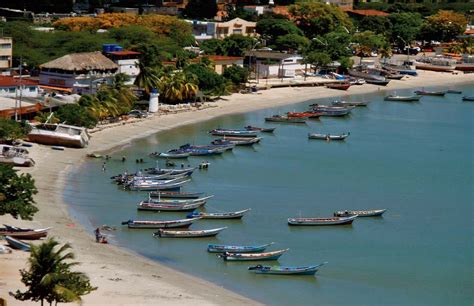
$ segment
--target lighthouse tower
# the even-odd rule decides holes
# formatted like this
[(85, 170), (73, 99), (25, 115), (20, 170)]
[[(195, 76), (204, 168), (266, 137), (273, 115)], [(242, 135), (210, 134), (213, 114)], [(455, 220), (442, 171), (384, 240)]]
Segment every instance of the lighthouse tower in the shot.
[(147, 110), (151, 113), (155, 113), (158, 112), (159, 106), (159, 94), (157, 90), (158, 89), (153, 89), (150, 95), (149, 104), (149, 110)]

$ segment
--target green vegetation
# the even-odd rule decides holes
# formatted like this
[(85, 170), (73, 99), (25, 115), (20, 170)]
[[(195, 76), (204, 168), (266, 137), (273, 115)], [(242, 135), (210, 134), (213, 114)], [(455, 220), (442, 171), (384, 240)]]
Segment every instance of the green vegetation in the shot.
[(19, 218), (27, 220), (31, 220), (33, 216), (39, 209), (34, 204), (33, 195), (37, 193), (34, 180), (30, 174), (22, 174), (18, 175), (11, 165), (4, 165), (0, 164), (0, 215), (9, 214), (15, 218)]
[(69, 262), (75, 258), (73, 253), (68, 251), (72, 247), (67, 243), (61, 246), (53, 239), (49, 239), (38, 246), (31, 246), (31, 254), (28, 260), (29, 264), (29, 269), (24, 269), (20, 270), (22, 277), (22, 282), (28, 289), (24, 292), (18, 290), (12, 295), (17, 299), (23, 301), (30, 300), (41, 303), (42, 306), (45, 300), (51, 305), (53, 302), (58, 303), (81, 302), (81, 296), (88, 294), (98, 288), (90, 286), (89, 278), (83, 273), (71, 271), (71, 268), (79, 264), (76, 262)]
[(222, 76), (216, 73), (213, 68), (206, 64), (206, 62), (201, 62), (199, 63), (191, 64), (185, 67), (184, 71), (191, 79), (195, 79), (199, 89), (206, 95), (219, 96), (224, 95), (229, 93), (227, 87), (228, 83), (226, 79)]
[(14, 140), (24, 138), (29, 133), (31, 129), (29, 125), (24, 122), (17, 122), (13, 120), (2, 118), (0, 118), (0, 143), (10, 142)]
[(457, 13), (450, 11), (445, 11), (441, 10), (436, 14), (431, 16), (426, 19), (421, 28), (421, 36), (428, 40), (449, 41), (453, 40), (457, 36), (461, 34), (465, 31), (468, 21), (466, 17), (462, 14)]
[(474, 3), (464, 0), (436, 1), (430, 0), (416, 1), (416, 4), (411, 1), (399, 1), (390, 1), (393, 3), (387, 3), (389, 1), (377, 2), (360, 2), (354, 6), (357, 9), (374, 9), (392, 13), (418, 13), (424, 16), (427, 16), (435, 14), (440, 10), (450, 10), (463, 13), (469, 13), (469, 11), (474, 10)]
[(217, 12), (217, 6), (216, 1), (200, 0), (189, 0), (188, 4), (185, 9), (184, 11), (184, 15), (189, 18), (200, 18), (213, 19)]
[(250, 74), (247, 68), (242, 67), (235, 65), (231, 65), (233, 66), (226, 67), (223, 73), (223, 77), (230, 81), (234, 86), (238, 86), (247, 82)]

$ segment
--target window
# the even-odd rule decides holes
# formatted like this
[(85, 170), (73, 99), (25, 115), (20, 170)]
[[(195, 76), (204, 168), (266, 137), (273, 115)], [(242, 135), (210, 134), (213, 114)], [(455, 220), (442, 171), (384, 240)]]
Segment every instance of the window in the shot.
[(0, 49), (11, 49), (12, 47), (13, 46), (9, 43), (2, 43), (4, 44), (0, 44)]
[(242, 29), (233, 29), (233, 34), (242, 34)]
[(15, 93), (16, 91), (16, 87), (9, 87), (8, 90), (9, 93)]
[(293, 63), (293, 60), (291, 59), (286, 59), (282, 61), (285, 63)]
[(0, 61), (8, 61), (9, 60), (9, 56), (0, 56)]
[(36, 87), (35, 86), (31, 86), (28, 88), (29, 92), (35, 92), (36, 91)]

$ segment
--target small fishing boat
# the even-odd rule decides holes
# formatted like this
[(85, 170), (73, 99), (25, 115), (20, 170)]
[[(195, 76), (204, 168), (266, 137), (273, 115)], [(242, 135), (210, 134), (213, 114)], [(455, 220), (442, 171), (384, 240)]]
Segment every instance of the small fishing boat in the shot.
[(146, 202), (146, 203), (157, 204), (172, 205), (176, 205), (191, 204), (204, 201), (205, 202), (209, 199), (215, 196), (212, 195), (210, 196), (194, 199), (170, 199), (152, 198), (150, 197)]
[(352, 85), (364, 85), (366, 83), (365, 79), (361, 79), (351, 78), (350, 77), (349, 82)]
[(254, 131), (250, 131), (246, 129), (242, 130), (232, 129), (216, 129), (209, 131), (209, 133), (215, 136), (227, 136), (246, 137), (256, 137), (258, 132)]
[(209, 237), (216, 236), (217, 234), (227, 228), (228, 227), (224, 227), (220, 228), (205, 230), (187, 230), (183, 231), (177, 230), (167, 230), (161, 229), (157, 232), (153, 234), (154, 237), (167, 238), (188, 238)]
[(200, 212), (195, 211), (190, 214), (187, 215), (187, 218), (191, 218), (200, 217), (204, 219), (241, 219), (245, 213), (251, 210), (250, 208), (244, 210), (233, 212), (212, 213)]
[(252, 145), (261, 141), (262, 137), (249, 138), (243, 137), (223, 137), (225, 138), (220, 138), (212, 141), (211, 143), (215, 145), (233, 144), (237, 146), (247, 146)]
[(313, 275), (324, 265), (328, 263), (326, 262), (320, 264), (311, 266), (267, 266), (258, 265), (248, 268), (248, 270), (253, 271), (258, 274), (263, 274), (286, 275)]
[(350, 134), (350, 132), (347, 133), (339, 135), (324, 134), (316, 133), (309, 133), (308, 136), (309, 139), (329, 140), (345, 140)]
[(240, 246), (228, 245), (208, 244), (208, 246), (207, 251), (211, 253), (222, 253), (226, 252), (235, 253), (249, 253), (262, 252), (268, 247), (274, 244), (273, 242), (271, 243), (262, 245), (254, 246)]
[(461, 99), (464, 101), (467, 101), (474, 102), (474, 96), (465, 96)]
[(334, 214), (335, 217), (348, 217), (357, 215), (359, 217), (369, 217), (380, 216), (387, 210), (385, 209), (379, 209), (375, 210), (355, 210), (357, 211), (350, 210), (336, 211)]
[(205, 205), (206, 201), (197, 202), (189, 204), (184, 204), (178, 205), (174, 204), (158, 204), (141, 201), (137, 206), (138, 211), (139, 210), (154, 211), (192, 211), (200, 207), (201, 206)]
[(233, 150), (235, 147), (235, 145), (233, 144), (217, 145), (194, 145), (186, 144), (181, 146), (180, 145), (180, 149), (187, 150), (193, 149), (202, 150), (217, 150), (225, 152), (226, 151)]
[(151, 192), (149, 193), (149, 197), (155, 198), (159, 198), (186, 199), (196, 199), (201, 197), (205, 194), (202, 192), (183, 192), (163, 191), (158, 191), (156, 192)]
[(183, 159), (188, 158), (191, 154), (190, 152), (183, 150), (175, 149), (173, 149), (166, 152), (159, 153), (158, 155), (155, 155), (156, 157), (174, 159)]
[(174, 175), (181, 174), (185, 173), (189, 175), (195, 170), (198, 169), (195, 167), (190, 167), (186, 168), (177, 169), (173, 168), (150, 168), (145, 170), (147, 173), (152, 174), (158, 174), (156, 175), (165, 174), (169, 174)]
[(350, 88), (351, 84), (349, 82), (346, 82), (342, 83), (332, 83), (324, 85), (327, 87), (327, 88), (341, 90), (346, 90)]
[(186, 228), (190, 226), (194, 221), (201, 219), (201, 217), (195, 217), (193, 218), (181, 219), (177, 220), (157, 221), (134, 220), (130, 220), (122, 222), (122, 225), (126, 225), (130, 228), (152, 229), (157, 228)]
[(351, 224), (357, 216), (358, 215), (353, 215), (355, 216), (346, 217), (342, 217), (322, 218), (288, 218), (288, 224), (291, 225), (321, 226), (330, 225), (340, 225)]
[(274, 115), (271, 117), (267, 117), (266, 116), (265, 121), (270, 122), (289, 123), (298, 123), (303, 124), (301, 123), (306, 123), (306, 118), (291, 117), (287, 116), (278, 115)]
[(133, 191), (148, 191), (169, 190), (173, 190), (180, 189), (181, 186), (191, 181), (192, 180), (183, 180), (183, 178), (178, 178), (174, 180), (164, 181), (139, 181), (141, 180), (134, 181), (125, 187)]
[(409, 102), (416, 102), (418, 101), (423, 97), (419, 96), (401, 96), (393, 95), (389, 95), (384, 98), (385, 101), (390, 101)]
[(368, 102), (362, 101), (357, 102), (353, 102), (345, 101), (336, 100), (331, 102), (331, 104), (335, 106), (340, 106), (344, 107), (349, 106), (349, 107), (353, 106), (356, 107), (367, 106), (368, 104)]
[(29, 151), (25, 148), (8, 145), (4, 144), (4, 145), (0, 144), (0, 164), (7, 164), (15, 166), (28, 167), (35, 165), (35, 161), (29, 157)]
[(415, 94), (419, 95), (436, 96), (445, 96), (446, 92), (444, 91), (430, 91), (422, 90), (419, 90), (415, 91)]
[(273, 133), (276, 128), (275, 127), (271, 128), (265, 128), (250, 126), (246, 126), (245, 129), (250, 131), (254, 131), (268, 133)]
[(0, 236), (9, 236), (13, 238), (16, 238), (26, 240), (36, 240), (47, 236), (48, 232), (51, 228), (52, 227), (50, 227), (39, 229), (19, 228), (14, 226), (4, 225), (5, 226), (0, 228)]
[(289, 250), (290, 249), (282, 249), (284, 250), (279, 250), (270, 252), (256, 253), (235, 253), (225, 252), (216, 256), (222, 258), (226, 261), (253, 261), (274, 260), (278, 260), (283, 254)]
[(5, 239), (10, 246), (15, 249), (17, 249), (28, 252), (31, 250), (31, 246), (28, 244), (20, 240), (18, 240), (10, 236), (5, 236)]
[(287, 116), (289, 117), (304, 118), (308, 118), (314, 114), (310, 112), (287, 112)]
[(451, 94), (462, 94), (462, 91), (458, 90), (454, 90), (450, 89), (451, 90), (447, 90), (446, 93)]
[(366, 79), (366, 83), (369, 84), (383, 86), (389, 85), (387, 84), (391, 81), (389, 80), (376, 80)]

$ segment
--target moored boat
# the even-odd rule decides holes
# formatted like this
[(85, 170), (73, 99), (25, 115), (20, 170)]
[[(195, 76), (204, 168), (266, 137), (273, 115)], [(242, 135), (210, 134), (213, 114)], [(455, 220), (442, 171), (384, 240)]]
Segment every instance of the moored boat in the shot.
[(179, 181), (168, 183), (159, 183), (159, 181), (153, 182), (136, 182), (130, 185), (126, 185), (128, 189), (134, 191), (148, 191), (169, 190), (178, 190), (182, 187), (181, 186), (191, 181), (192, 180), (179, 180)]
[(462, 91), (460, 90), (456, 90), (450, 89), (446, 91), (446, 93), (451, 94), (462, 94)]
[(259, 265), (247, 268), (248, 270), (253, 271), (258, 274), (263, 274), (286, 275), (313, 275), (324, 265), (328, 263), (326, 262), (317, 265), (307, 266), (265, 266)]
[(346, 133), (338, 135), (325, 134), (315, 133), (309, 133), (308, 136), (309, 139), (329, 140), (345, 140), (350, 134), (350, 132)]
[(233, 212), (224, 212), (216, 213), (198, 212), (196, 211), (192, 213), (187, 215), (187, 218), (191, 218), (200, 217), (204, 219), (241, 219), (245, 213), (251, 210), (250, 208), (244, 210)]
[(289, 123), (299, 123), (301, 124), (306, 123), (306, 118), (291, 117), (287, 116), (278, 115), (274, 115), (271, 117), (267, 117), (266, 116), (265, 121), (270, 122)]
[(176, 205), (191, 204), (199, 202), (205, 202), (209, 199), (215, 196), (211, 195), (209, 196), (203, 197), (195, 199), (171, 199), (151, 198), (151, 197), (144, 203), (159, 204), (172, 205)]
[(153, 234), (154, 237), (167, 238), (189, 238), (210, 237), (215, 236), (222, 231), (228, 227), (221, 227), (223, 228), (219, 228), (204, 230), (189, 230), (183, 231), (167, 230), (161, 229), (157, 232)]
[(139, 210), (154, 211), (192, 211), (200, 207), (201, 206), (205, 205), (206, 201), (197, 202), (189, 204), (183, 204), (179, 205), (173, 204), (159, 204), (142, 201), (137, 205), (137, 209)]
[(327, 88), (341, 90), (346, 90), (350, 88), (351, 84), (348, 82), (345, 82), (341, 83), (332, 83), (324, 85), (327, 87)]
[(368, 84), (383, 86), (385, 86), (389, 84), (390, 80), (381, 80), (367, 79), (366, 82)]
[(249, 130), (243, 129), (244, 130), (231, 129), (216, 129), (209, 131), (209, 133), (215, 136), (227, 136), (246, 137), (256, 137), (258, 132)]
[(212, 141), (211, 143), (215, 145), (233, 144), (237, 146), (243, 146), (252, 145), (261, 141), (262, 137), (249, 138), (245, 137), (223, 137), (225, 138), (220, 138)]
[(474, 96), (465, 96), (461, 99), (464, 101), (467, 101), (474, 102)]
[(415, 94), (419, 95), (436, 96), (445, 96), (446, 92), (444, 91), (430, 91), (422, 90), (419, 90), (415, 91)]
[(416, 69), (433, 71), (442, 72), (451, 72), (455, 70), (456, 66), (456, 60), (449, 58), (438, 57), (434, 57), (432, 58), (422, 58), (415, 61), (415, 65)]
[(225, 252), (216, 256), (222, 258), (226, 261), (253, 261), (274, 260), (278, 260), (283, 254), (289, 250), (290, 249), (282, 249), (284, 250), (279, 250), (275, 251), (259, 253), (235, 253)]
[(39, 229), (32, 229), (13, 227), (15, 226), (4, 225), (4, 227), (0, 228), (0, 235), (3, 236), (9, 236), (13, 238), (17, 238), (27, 240), (36, 240), (47, 236), (48, 232), (51, 228), (51, 227)]
[(385, 211), (386, 213), (386, 209), (375, 209), (373, 210), (350, 210), (336, 211), (334, 214), (335, 217), (348, 217), (357, 215), (359, 217), (368, 217), (381, 216)]
[(196, 199), (201, 197), (205, 194), (202, 192), (184, 192), (164, 191), (158, 191), (156, 192), (151, 192), (150, 191), (149, 196), (153, 198), (165, 198), (190, 199)]
[(352, 101), (354, 102), (348, 101), (343, 101), (336, 100), (331, 102), (331, 104), (335, 106), (343, 106), (341, 107), (348, 106), (356, 106), (354, 107), (367, 106), (368, 104), (368, 102), (362, 101)]
[(416, 102), (418, 101), (423, 97), (419, 96), (401, 96), (393, 95), (389, 95), (385, 97), (384, 100), (388, 101), (392, 101), (409, 102)]
[(235, 253), (249, 253), (262, 252), (268, 247), (274, 244), (273, 242), (271, 243), (262, 245), (254, 246), (241, 246), (229, 245), (209, 244), (207, 250), (207, 251), (211, 253), (222, 253), (226, 252)]
[(287, 116), (289, 117), (304, 118), (308, 118), (312, 116), (314, 114), (310, 112), (287, 112)]
[(130, 220), (122, 222), (122, 225), (126, 225), (130, 228), (154, 229), (157, 228), (183, 228), (188, 227), (195, 221), (201, 219), (201, 217), (196, 217), (192, 218), (183, 219), (175, 220), (171, 220), (161, 221), (155, 220), (151, 221), (143, 220)]
[(31, 250), (31, 246), (28, 244), (20, 240), (18, 240), (10, 236), (5, 236), (5, 239), (10, 246), (15, 249), (17, 249), (28, 252)]
[(186, 168), (177, 169), (173, 168), (150, 168), (145, 170), (147, 173), (152, 174), (160, 175), (161, 174), (169, 174), (174, 175), (181, 174), (185, 173), (189, 175), (192, 174), (193, 171), (197, 169), (196, 167), (190, 167)]
[(245, 129), (251, 131), (255, 131), (267, 133), (273, 133), (276, 128), (275, 127), (271, 128), (264, 128), (252, 126), (246, 126)]
[(191, 154), (190, 152), (183, 150), (175, 149), (173, 149), (166, 152), (159, 153), (158, 155), (154, 155), (161, 158), (174, 159), (184, 159), (190, 156)]
[(300, 225), (315, 226), (336, 225), (340, 225), (351, 224), (357, 216), (358, 215), (354, 215), (354, 216), (347, 217), (343, 217), (321, 218), (288, 218), (288, 224), (291, 225)]

